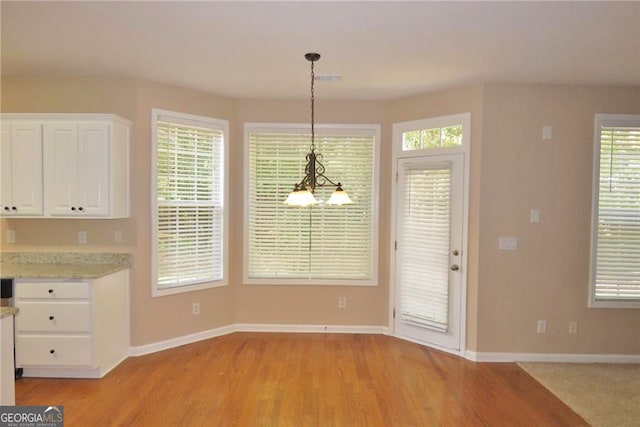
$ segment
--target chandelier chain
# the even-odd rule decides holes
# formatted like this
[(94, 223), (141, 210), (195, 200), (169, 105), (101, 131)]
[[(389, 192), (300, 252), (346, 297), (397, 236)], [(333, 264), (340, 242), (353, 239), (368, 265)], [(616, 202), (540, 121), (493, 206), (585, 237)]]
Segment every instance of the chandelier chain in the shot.
[(306, 53), (305, 57), (311, 64), (311, 138), (310, 151), (306, 156), (306, 163), (304, 171), (305, 175), (299, 183), (294, 184), (294, 188), (287, 198), (284, 204), (296, 206), (308, 206), (318, 203), (313, 194), (317, 187), (322, 187), (330, 185), (337, 187), (327, 202), (328, 205), (339, 205), (352, 203), (347, 194), (343, 190), (340, 182), (335, 183), (325, 175), (325, 168), (322, 163), (323, 157), (321, 153), (315, 154), (315, 94), (314, 90), (315, 82), (315, 72), (314, 62), (320, 58), (320, 54), (316, 53)]
[(315, 62), (311, 61), (311, 144), (310, 148), (313, 153), (315, 150), (315, 144), (314, 115), (314, 83), (315, 79), (314, 72), (314, 63)]

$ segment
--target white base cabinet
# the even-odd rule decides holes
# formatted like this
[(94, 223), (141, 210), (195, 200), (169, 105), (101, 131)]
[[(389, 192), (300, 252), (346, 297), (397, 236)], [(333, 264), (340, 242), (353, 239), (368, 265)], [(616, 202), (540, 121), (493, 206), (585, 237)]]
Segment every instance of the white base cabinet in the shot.
[(24, 369), (24, 377), (48, 377), (101, 378), (128, 356), (129, 340), (129, 269), (92, 280), (34, 280), (22, 279), (16, 280), (16, 306), (21, 310), (16, 319), (16, 365)]
[(15, 405), (14, 356), (13, 350), (14, 316), (12, 315), (6, 317), (0, 318), (0, 406), (11, 406)]

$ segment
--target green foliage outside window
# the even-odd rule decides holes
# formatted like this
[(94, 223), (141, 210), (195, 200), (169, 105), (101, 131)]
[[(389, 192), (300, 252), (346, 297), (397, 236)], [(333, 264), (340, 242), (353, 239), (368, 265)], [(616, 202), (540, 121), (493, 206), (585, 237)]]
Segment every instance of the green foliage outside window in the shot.
[(407, 132), (403, 132), (403, 150), (405, 151), (446, 147), (462, 146), (462, 125), (448, 127), (438, 128), (433, 128)]

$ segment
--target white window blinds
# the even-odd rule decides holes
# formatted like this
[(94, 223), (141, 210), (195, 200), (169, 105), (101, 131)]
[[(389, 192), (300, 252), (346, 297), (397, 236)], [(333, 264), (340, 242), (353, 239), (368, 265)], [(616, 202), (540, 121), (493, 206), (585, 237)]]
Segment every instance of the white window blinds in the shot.
[(224, 219), (223, 193), (224, 163), (224, 128), (213, 123), (183, 120), (179, 117), (159, 115), (156, 122), (156, 162), (155, 166), (157, 215), (155, 223), (155, 260), (158, 289), (163, 289), (219, 280), (223, 278), (223, 241)]
[(246, 279), (295, 279), (299, 281), (372, 281), (374, 274), (375, 255), (374, 228), (375, 219), (374, 186), (375, 132), (358, 130), (349, 131), (319, 132), (316, 136), (316, 152), (322, 155), (321, 161), (326, 169), (326, 175), (336, 183), (340, 181), (354, 203), (350, 205), (334, 206), (325, 205), (335, 187), (316, 188), (316, 197), (321, 203), (311, 208), (290, 207), (283, 204), (294, 184), (302, 180), (310, 143), (310, 135), (296, 130), (248, 131), (248, 166)]
[(594, 230), (596, 234), (594, 257), (595, 270), (592, 278), (595, 301), (631, 301), (640, 302), (640, 115), (634, 122), (616, 124), (616, 121), (601, 120), (599, 124), (599, 138), (596, 142), (599, 146), (599, 167), (597, 191), (597, 200)]
[(398, 236), (401, 243), (398, 256), (401, 261), (399, 276), (402, 284), (401, 299), (401, 315), (405, 321), (423, 324), (439, 330), (446, 330), (448, 326), (449, 264), (451, 197), (451, 165), (447, 163), (428, 167), (406, 163), (402, 171), (402, 208), (400, 212), (402, 225)]

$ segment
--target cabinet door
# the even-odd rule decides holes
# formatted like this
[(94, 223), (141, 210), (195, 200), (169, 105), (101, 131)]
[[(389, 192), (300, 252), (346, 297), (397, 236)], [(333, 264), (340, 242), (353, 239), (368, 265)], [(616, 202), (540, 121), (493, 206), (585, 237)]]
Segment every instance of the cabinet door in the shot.
[(86, 123), (47, 123), (45, 135), (45, 178), (46, 212), (50, 216), (81, 217), (95, 217), (108, 216), (110, 211), (110, 127), (108, 123), (100, 122)]
[(3, 123), (2, 129), (2, 215), (11, 216), (37, 216), (43, 214), (42, 164), (42, 126), (41, 122), (21, 121)]
[(2, 174), (0, 184), (0, 214), (4, 215), (9, 213), (12, 205), (12, 183), (11, 144), (11, 126), (10, 122), (3, 120), (0, 126), (0, 165)]
[(45, 124), (45, 156), (45, 184), (46, 214), (54, 216), (75, 216), (79, 213), (78, 198), (79, 167), (78, 148), (78, 125), (71, 123), (62, 123), (50, 122)]
[(110, 196), (110, 163), (111, 159), (110, 150), (110, 126), (106, 123), (87, 123), (78, 125), (79, 132), (78, 149), (79, 167), (78, 204), (86, 216), (109, 216)]

